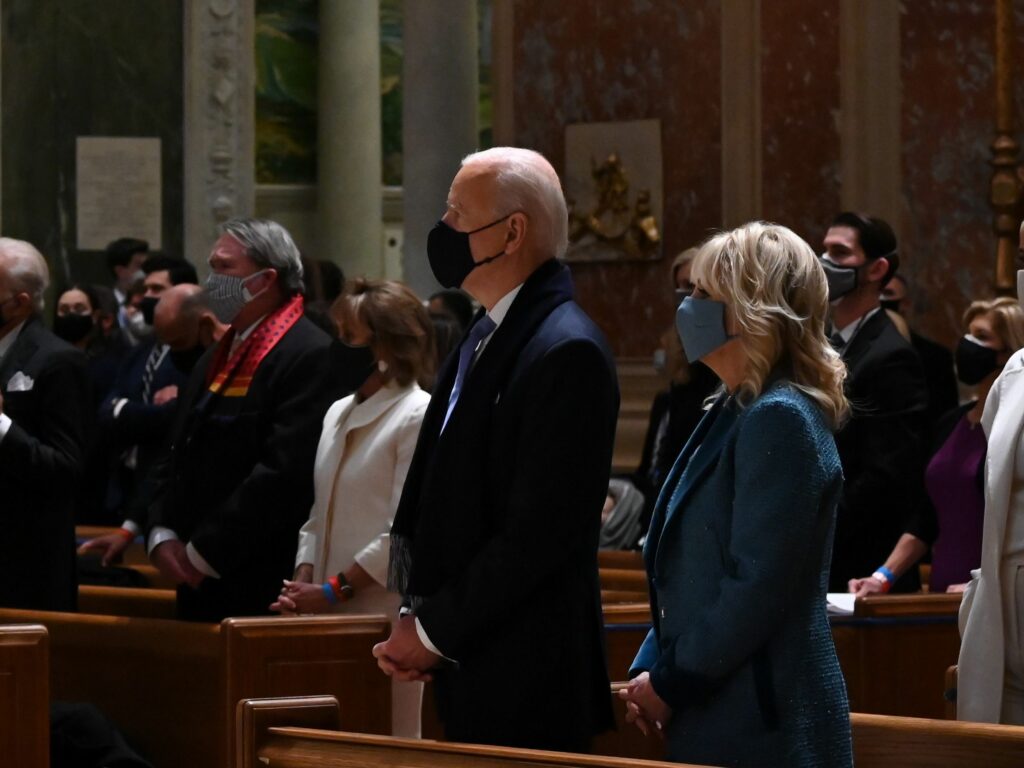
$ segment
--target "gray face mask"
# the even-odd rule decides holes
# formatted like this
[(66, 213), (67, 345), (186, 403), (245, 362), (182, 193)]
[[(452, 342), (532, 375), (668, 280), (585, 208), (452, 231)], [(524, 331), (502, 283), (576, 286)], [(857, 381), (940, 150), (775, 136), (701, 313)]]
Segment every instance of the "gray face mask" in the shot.
[(830, 302), (834, 302), (855, 290), (858, 284), (858, 267), (844, 267), (836, 264), (826, 257), (821, 257), (820, 262), (826, 277), (828, 289), (828, 297)]
[(735, 336), (728, 334), (725, 327), (725, 304), (715, 300), (689, 296), (684, 299), (677, 310), (676, 320), (677, 330), (680, 336), (687, 359), (690, 363), (694, 363), (724, 345)]
[(246, 277), (240, 277), (215, 273), (211, 273), (207, 279), (205, 287), (207, 304), (221, 323), (230, 324), (238, 314), (254, 297), (244, 285), (262, 271)]

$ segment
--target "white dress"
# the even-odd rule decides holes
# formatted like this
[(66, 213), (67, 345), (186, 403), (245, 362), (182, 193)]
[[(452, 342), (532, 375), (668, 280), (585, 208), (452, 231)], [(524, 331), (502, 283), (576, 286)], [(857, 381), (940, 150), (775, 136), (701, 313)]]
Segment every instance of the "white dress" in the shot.
[[(326, 414), (316, 456), (314, 473), (315, 497), (310, 517), (300, 530), (296, 565), (312, 564), (314, 583), (321, 583), (356, 562), (376, 581), (373, 585), (357, 590), (353, 599), (337, 606), (340, 613), (382, 613), (396, 621), (401, 597), (386, 590), (389, 549), (389, 533), (430, 396), (414, 384), (403, 388), (391, 382), (360, 404), (352, 395), (334, 403)], [(392, 681), (392, 735), (419, 738), (422, 684)]]

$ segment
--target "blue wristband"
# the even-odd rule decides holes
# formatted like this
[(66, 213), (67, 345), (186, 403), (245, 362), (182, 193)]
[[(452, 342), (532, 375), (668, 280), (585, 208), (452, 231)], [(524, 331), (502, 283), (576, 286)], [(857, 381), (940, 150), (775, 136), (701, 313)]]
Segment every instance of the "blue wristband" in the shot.
[(896, 577), (894, 573), (888, 568), (883, 565), (877, 568), (875, 572), (882, 574), (886, 578), (890, 585), (894, 584)]
[(337, 597), (330, 583), (325, 583), (321, 586), (327, 598), (329, 603), (333, 605), (337, 603)]

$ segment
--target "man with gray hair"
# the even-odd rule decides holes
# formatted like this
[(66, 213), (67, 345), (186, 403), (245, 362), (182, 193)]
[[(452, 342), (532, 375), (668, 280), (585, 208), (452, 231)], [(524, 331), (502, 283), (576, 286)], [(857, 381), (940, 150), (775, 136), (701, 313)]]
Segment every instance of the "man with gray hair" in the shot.
[(391, 637), (373, 650), (383, 671), (406, 680), (434, 678), (438, 709), (448, 740), (586, 752), (594, 735), (612, 725), (596, 557), (601, 515), (607, 492), (619, 399), (614, 363), (602, 333), (574, 302), (570, 271), (557, 261), (567, 247), (567, 212), (557, 173), (540, 154), (518, 148), (496, 148), (467, 157), (452, 183), (444, 216), (430, 234), (426, 248), (433, 273), (444, 288), (463, 288), (483, 305), (459, 347), (439, 373), (390, 535), (390, 585), (404, 595), (408, 613), (393, 625)]
[(226, 617), (269, 613), (282, 581), (292, 575), (297, 532), (307, 517), (313, 498), (312, 469), (324, 413), (341, 394), (328, 377), (330, 338), (303, 316), (302, 268), (298, 250), (286, 229), (272, 221), (238, 218), (225, 224), (209, 258), (211, 273), (206, 284), (206, 303), (229, 330), (196, 364), (178, 406), (169, 471), (149, 508), (148, 548), (152, 562), (179, 585), (177, 604), (179, 618), (216, 622)]
[(3, 534), (0, 538), (0, 606), (69, 611), (76, 608), (77, 594), (74, 531), (75, 492), (83, 471), (85, 435), (92, 403), (84, 354), (50, 333), (39, 319), (50, 275), (44, 258), (30, 243), (0, 237), (0, 485), (3, 489)]

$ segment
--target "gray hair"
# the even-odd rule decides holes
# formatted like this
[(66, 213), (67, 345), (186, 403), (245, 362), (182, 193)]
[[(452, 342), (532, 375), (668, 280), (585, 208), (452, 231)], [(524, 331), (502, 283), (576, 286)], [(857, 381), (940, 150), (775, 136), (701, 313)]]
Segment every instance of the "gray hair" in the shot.
[(49, 285), (49, 270), (45, 259), (35, 247), (26, 241), (0, 237), (0, 264), (6, 271), (10, 279), (12, 288), (18, 293), (23, 292), (30, 296), (36, 312), (41, 312), (44, 308), (44, 294)]
[(231, 235), (245, 247), (249, 256), (262, 268), (274, 268), (278, 274), (280, 284), (286, 295), (292, 295), (304, 292), (303, 270), (300, 253), (289, 232), (283, 226), (272, 220), (249, 218), (235, 218), (222, 225), (222, 232)]
[(495, 175), (497, 206), (496, 215), (503, 215), (518, 211), (524, 212), (534, 226), (536, 248), (561, 258), (568, 248), (568, 212), (559, 177), (552, 166), (543, 155), (532, 150), (513, 147), (495, 147), (464, 157), (461, 166), (482, 165), (490, 167)]

